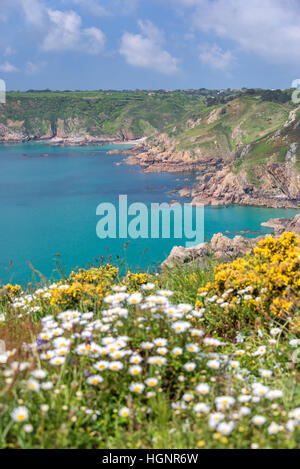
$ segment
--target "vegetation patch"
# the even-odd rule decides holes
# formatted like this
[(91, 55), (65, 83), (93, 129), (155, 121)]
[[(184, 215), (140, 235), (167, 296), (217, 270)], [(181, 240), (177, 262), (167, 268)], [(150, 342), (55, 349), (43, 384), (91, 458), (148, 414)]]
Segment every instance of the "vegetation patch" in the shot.
[(289, 233), (276, 240), (270, 236), (260, 243), (253, 253), (228, 264), (215, 265), (213, 261), (204, 268), (198, 265), (174, 267), (158, 275), (130, 272), (120, 278), (118, 268), (110, 264), (72, 272), (70, 276), (54, 284), (45, 283), (37, 288), (25, 291), (19, 286), (2, 286), (0, 300), (0, 339), (5, 340), (7, 348), (0, 353), (0, 448), (289, 448), (299, 448), (300, 416), (299, 365), (297, 358), (300, 342), (299, 278), (300, 256), (299, 237)]

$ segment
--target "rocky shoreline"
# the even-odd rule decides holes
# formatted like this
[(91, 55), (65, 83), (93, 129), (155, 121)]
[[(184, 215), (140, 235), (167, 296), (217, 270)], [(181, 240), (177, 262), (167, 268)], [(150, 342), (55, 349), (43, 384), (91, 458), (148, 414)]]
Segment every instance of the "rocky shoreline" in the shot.
[[(196, 246), (188, 248), (177, 246), (173, 247), (167, 259), (161, 265), (162, 268), (171, 268), (177, 265), (196, 263), (205, 264), (210, 257), (216, 260), (228, 262), (238, 257), (242, 256), (253, 249), (265, 236), (259, 236), (255, 238), (247, 238), (240, 236), (236, 236), (233, 238), (226, 237), (221, 232), (213, 236), (210, 242), (201, 243)], [(264, 227), (272, 228), (274, 231), (273, 237), (279, 237), (284, 232), (293, 232), (300, 235), (300, 213), (293, 218), (281, 218), (271, 219), (261, 224)]]
[(152, 140), (151, 144), (143, 142), (128, 150), (124, 150), (121, 154), (128, 155), (124, 163), (131, 165), (139, 165), (145, 173), (157, 172), (190, 173), (196, 174), (197, 182), (192, 188), (186, 187), (180, 189), (177, 193), (178, 197), (191, 198), (192, 205), (202, 204), (215, 206), (236, 204), (248, 206), (295, 209), (300, 208), (300, 176), (289, 161), (284, 163), (270, 162), (261, 165), (251, 170), (251, 176), (255, 179), (256, 184), (249, 182), (249, 177), (245, 170), (236, 173), (229, 162), (220, 157), (208, 157), (196, 159), (191, 156), (189, 152), (183, 150), (179, 151), (174, 148), (165, 135), (161, 135)]
[(43, 142), (58, 146), (122, 145), (131, 147), (123, 150), (111, 150), (107, 154), (122, 154), (128, 157), (123, 161), (129, 165), (139, 165), (145, 173), (160, 172), (165, 172), (196, 175), (197, 182), (192, 188), (184, 187), (177, 191), (176, 196), (191, 199), (192, 205), (211, 205), (215, 206), (236, 204), (250, 206), (277, 208), (300, 208), (300, 176), (289, 159), (285, 163), (269, 162), (258, 166), (251, 171), (251, 176), (257, 183), (249, 182), (249, 176), (244, 169), (237, 174), (227, 160), (219, 156), (198, 155), (195, 159), (187, 150), (177, 150), (167, 135), (162, 134), (152, 137), (150, 141), (145, 137), (136, 139), (130, 135), (117, 135), (111, 138), (75, 134), (67, 135), (61, 131), (54, 135), (26, 137), (19, 134), (6, 134), (4, 138), (0, 138), (0, 143), (12, 143)]
[[(42, 142), (58, 146), (71, 146), (104, 145), (138, 145), (144, 140), (139, 138), (140, 139), (125, 140), (117, 138), (99, 138), (88, 136), (82, 137), (42, 137), (10, 138), (0, 138), (0, 144), (23, 143), (38, 142)], [(119, 149), (117, 153), (120, 153)]]

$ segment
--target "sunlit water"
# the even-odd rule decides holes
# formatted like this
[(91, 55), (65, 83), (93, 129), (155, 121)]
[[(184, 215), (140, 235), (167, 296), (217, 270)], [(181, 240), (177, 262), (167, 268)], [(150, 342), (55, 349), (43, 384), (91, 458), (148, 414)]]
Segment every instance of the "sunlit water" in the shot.
[[(148, 205), (153, 202), (170, 202), (175, 197), (169, 192), (194, 182), (194, 176), (178, 175), (164, 173), (144, 174), (138, 166), (117, 165), (125, 158), (120, 155), (106, 155), (108, 150), (121, 148), (117, 146), (56, 147), (41, 143), (27, 143), (29, 144), (0, 145), (0, 214), (1, 218), (0, 239), (0, 283), (9, 281), (23, 283), (31, 279), (33, 274), (27, 262), (47, 277), (58, 277), (55, 255), (60, 254), (59, 260), (67, 274), (73, 268), (86, 266), (102, 256), (115, 262), (118, 256), (133, 269), (157, 267), (167, 256), (173, 246), (183, 244), (184, 240), (172, 239), (146, 239), (128, 240), (129, 244), (124, 252), (125, 239), (99, 239), (96, 234), (96, 225), (100, 218), (96, 214), (96, 208), (100, 202), (110, 202), (117, 203), (119, 194), (128, 194), (128, 202), (142, 202)], [(230, 231), (233, 235), (240, 231), (269, 232), (260, 226), (261, 222), (273, 217), (292, 216), (297, 212), (290, 210), (233, 206), (216, 208), (210, 207), (205, 208), (205, 237), (210, 239), (214, 233)], [(249, 233), (245, 236), (257, 236), (257, 233)]]

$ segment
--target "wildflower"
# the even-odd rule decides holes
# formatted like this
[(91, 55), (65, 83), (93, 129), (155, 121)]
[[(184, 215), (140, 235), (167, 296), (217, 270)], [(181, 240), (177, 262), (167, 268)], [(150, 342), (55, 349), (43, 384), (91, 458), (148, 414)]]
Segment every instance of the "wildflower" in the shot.
[(122, 369), (124, 366), (122, 362), (118, 361), (112, 361), (108, 366), (110, 370), (114, 371), (118, 371)]
[(49, 363), (54, 366), (58, 366), (63, 364), (65, 362), (65, 358), (63, 357), (54, 356), (54, 357), (50, 359)]
[(137, 375), (141, 373), (142, 372), (142, 368), (140, 366), (136, 365), (129, 367), (129, 373), (132, 375)]
[(199, 403), (195, 405), (193, 409), (196, 413), (203, 413), (207, 414), (209, 412), (210, 408), (207, 404), (203, 403)]
[(277, 336), (276, 335), (280, 334), (281, 330), (282, 329), (277, 328), (273, 328), (270, 330), (270, 334), (273, 336)]
[(269, 390), (269, 388), (268, 387), (263, 385), (259, 383), (254, 383), (252, 386), (254, 395), (258, 396), (262, 396), (266, 395)]
[(70, 344), (70, 339), (67, 339), (63, 337), (59, 337), (53, 340), (53, 346), (56, 348), (68, 348)]
[(143, 298), (141, 294), (142, 293), (135, 293), (131, 295), (127, 298), (127, 303), (132, 305), (141, 303), (141, 302)]
[(293, 347), (298, 347), (296, 346), (300, 345), (300, 339), (291, 339), (289, 342), (289, 344)]
[(162, 338), (158, 338), (153, 340), (154, 345), (158, 347), (163, 347), (167, 345), (167, 339)]
[(266, 421), (266, 418), (265, 417), (260, 415), (257, 415), (253, 417), (252, 420), (251, 420), (254, 425), (259, 426), (263, 425)]
[(32, 373), (31, 373), (34, 378), (39, 379), (43, 379), (47, 376), (47, 372), (45, 370), (39, 369), (35, 369), (37, 370), (33, 370)]
[(136, 354), (134, 355), (132, 355), (129, 360), (131, 362), (129, 363), (137, 364), (141, 363), (143, 359), (142, 358), (140, 355)]
[(283, 392), (280, 390), (271, 390), (267, 392), (266, 395), (267, 398), (273, 400), (273, 399), (282, 398), (283, 396)]
[(189, 304), (182, 303), (178, 305), (178, 309), (179, 309), (183, 312), (187, 313), (191, 311), (193, 308), (193, 306)]
[(38, 338), (44, 341), (46, 341), (50, 340), (53, 336), (53, 332), (49, 331), (45, 331), (41, 333), (38, 336)]
[(229, 366), (234, 369), (239, 368), (240, 364), (238, 361), (231, 360), (229, 363)]
[(172, 354), (176, 356), (183, 354), (182, 353), (182, 348), (178, 347), (176, 347), (172, 349)]
[(153, 290), (155, 288), (155, 284), (149, 282), (147, 283), (142, 285), (141, 288), (141, 289), (146, 291)]
[(176, 333), (180, 333), (184, 332), (190, 327), (190, 323), (185, 321), (177, 321), (172, 324), (172, 328), (174, 329)]
[(130, 391), (140, 394), (142, 393), (145, 387), (144, 384), (140, 383), (131, 383), (129, 387)]
[(217, 410), (222, 410), (226, 409), (230, 407), (235, 403), (235, 399), (233, 397), (229, 396), (220, 396), (215, 399)]
[(102, 381), (103, 383), (103, 378), (99, 375), (91, 375), (89, 378), (88, 376), (87, 383), (93, 385), (97, 385), (101, 383)]
[(204, 344), (208, 346), (217, 346), (221, 345), (221, 342), (217, 339), (206, 337), (203, 341)]
[(158, 380), (155, 378), (149, 378), (145, 380), (145, 384), (150, 387), (154, 387), (158, 384)]
[(14, 409), (11, 414), (11, 418), (16, 422), (20, 422), (27, 421), (29, 417), (29, 413), (27, 408), (23, 406), (21, 406)]
[(300, 422), (300, 407), (295, 409), (290, 413), (290, 416)]
[(204, 383), (201, 383), (197, 385), (196, 388), (195, 388), (198, 393), (202, 395), (206, 395), (208, 394), (210, 390), (210, 386), (208, 384)]
[(261, 356), (265, 354), (266, 352), (266, 346), (261, 346), (257, 349), (258, 350), (251, 355), (255, 356)]
[(148, 350), (154, 347), (153, 343), (149, 342), (142, 342), (141, 344), (141, 348), (146, 349), (144, 350)]
[(279, 433), (283, 428), (283, 427), (279, 425), (274, 422), (272, 422), (268, 428), (268, 433), (272, 435), (275, 434)]
[(166, 355), (168, 351), (169, 350), (165, 347), (158, 347), (157, 349), (157, 353), (161, 355)]
[(228, 435), (233, 431), (234, 427), (234, 423), (232, 422), (227, 422), (229, 423), (223, 422), (221, 422), (217, 427), (217, 431), (222, 434), (224, 435)]
[(191, 328), (190, 334), (191, 332), (191, 336), (196, 337), (202, 337), (204, 335), (204, 331), (199, 329), (194, 329), (196, 328), (192, 329)]
[(167, 361), (165, 357), (158, 356), (149, 357), (147, 363), (154, 365), (154, 364), (157, 365), (161, 366), (166, 364), (167, 362)]
[(189, 402), (194, 399), (194, 396), (193, 395), (189, 393), (185, 393), (183, 396), (183, 400), (186, 402)]
[(29, 389), (33, 391), (38, 392), (40, 388), (40, 385), (38, 381), (34, 379), (33, 380), (32, 378), (27, 381), (27, 385), (28, 389)]
[(237, 414), (241, 417), (249, 415), (251, 413), (251, 409), (250, 411), (249, 407), (241, 407), (239, 411), (239, 414)]
[(189, 372), (194, 371), (196, 367), (196, 364), (192, 362), (188, 362), (190, 363), (186, 363), (184, 366), (184, 369)]
[(220, 366), (220, 362), (217, 360), (210, 360), (207, 362), (207, 366), (210, 368), (214, 369), (218, 369)]
[(219, 423), (220, 422), (225, 418), (224, 414), (220, 413), (221, 412), (218, 412), (210, 414), (208, 424), (209, 428), (216, 428)]
[(129, 416), (130, 414), (130, 412), (129, 408), (125, 407), (122, 407), (119, 411), (119, 416), (125, 418)]
[(260, 369), (259, 372), (262, 377), (269, 378), (272, 376), (272, 371), (270, 370), (264, 369)]
[(54, 385), (53, 384), (50, 380), (49, 382), (47, 382), (41, 383), (41, 388), (44, 390), (48, 390), (52, 389)]
[(23, 426), (23, 430), (26, 432), (24, 433), (32, 433), (33, 431), (33, 426), (30, 424), (26, 424)]
[(186, 346), (186, 350), (192, 353), (197, 353), (199, 351), (199, 347), (197, 345), (190, 343), (192, 344), (187, 344)]

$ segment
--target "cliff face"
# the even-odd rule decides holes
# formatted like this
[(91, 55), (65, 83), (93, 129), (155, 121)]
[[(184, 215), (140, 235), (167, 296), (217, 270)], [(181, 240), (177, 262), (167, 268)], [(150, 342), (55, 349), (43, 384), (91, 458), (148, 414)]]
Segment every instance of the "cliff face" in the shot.
[[(279, 208), (300, 208), (300, 174), (297, 167), (297, 162), (295, 158), (291, 159), (291, 150), (288, 150), (285, 162), (275, 162), (269, 161), (255, 165), (249, 169), (245, 167), (237, 171), (234, 165), (221, 156), (214, 156), (198, 159), (193, 158), (190, 152), (177, 150), (172, 143), (168, 142), (165, 136), (159, 136), (150, 144), (144, 143), (124, 152), (131, 155), (126, 160), (127, 164), (139, 164), (145, 172), (198, 172), (197, 183), (191, 190), (192, 204), (217, 205), (225, 205), (234, 204), (264, 206)], [(188, 197), (186, 193), (179, 191), (178, 196)], [(294, 143), (291, 148), (296, 148)]]
[[(25, 121), (14, 121), (10, 120), (5, 123), (6, 124), (0, 123), (0, 143), (12, 143), (25, 142), (37, 140), (50, 140), (54, 144), (61, 144), (72, 145), (109, 142), (123, 141), (127, 139), (121, 132), (116, 132), (115, 134), (109, 135), (99, 132), (99, 135), (91, 135), (88, 130), (85, 122), (77, 118), (69, 118), (65, 120), (59, 118), (53, 126), (50, 121), (36, 119), (36, 122), (31, 122), (30, 131), (28, 128)], [(130, 135), (134, 138), (133, 134)]]
[[(296, 208), (300, 206), (300, 176), (296, 168), (290, 168), (289, 163), (269, 163), (253, 168), (249, 176), (245, 169), (238, 174), (233, 173), (229, 166), (213, 174), (209, 174), (198, 177), (199, 183), (192, 192), (193, 204), (201, 203), (214, 205), (235, 204), (264, 206), (273, 207)], [(251, 180), (253, 176), (259, 181), (259, 185), (254, 184)]]

